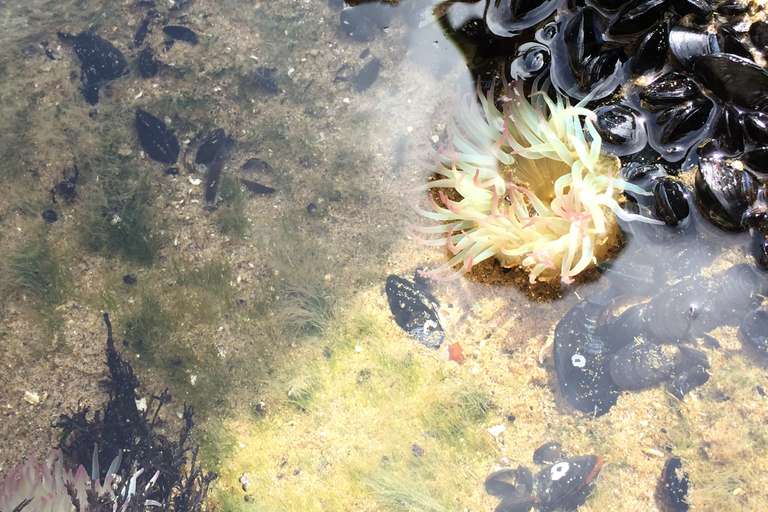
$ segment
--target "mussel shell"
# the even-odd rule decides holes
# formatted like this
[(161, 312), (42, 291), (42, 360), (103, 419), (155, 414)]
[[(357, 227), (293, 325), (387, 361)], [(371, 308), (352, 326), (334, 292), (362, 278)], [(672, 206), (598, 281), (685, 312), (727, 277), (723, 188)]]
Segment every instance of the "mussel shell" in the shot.
[(226, 133), (224, 129), (219, 128), (214, 130), (205, 137), (201, 143), (196, 155), (195, 163), (200, 164), (210, 164), (214, 159), (221, 148), (223, 147), (227, 140)]
[(681, 182), (672, 178), (664, 177), (657, 180), (653, 188), (654, 206), (656, 215), (668, 226), (674, 227), (687, 219), (690, 213), (690, 209), (688, 201), (689, 191), (687, 187)]
[(387, 280), (385, 289), (391, 311), (397, 324), (405, 331), (415, 337), (421, 343), (430, 348), (439, 348), (444, 339), (444, 332), (439, 319), (439, 309), (438, 302), (431, 294), (409, 281), (394, 275), (389, 275)]
[(568, 311), (556, 326), (554, 339), (553, 354), (555, 369), (560, 390), (568, 403), (579, 411), (598, 416), (604, 414), (615, 404), (620, 390), (612, 380), (608, 368), (610, 356), (615, 350), (607, 339), (596, 335), (595, 330), (597, 321), (606, 306), (606, 302), (602, 302), (600, 297), (592, 296), (578, 303)]
[(539, 510), (543, 512), (550, 512), (558, 509), (569, 510), (574, 510), (579, 506), (584, 503), (592, 489), (594, 482), (602, 467), (603, 461), (602, 456), (589, 455), (570, 458), (556, 463), (543, 469), (536, 474), (535, 481), (536, 495), (540, 501)]
[(547, 442), (535, 450), (533, 456), (533, 462), (540, 465), (553, 463), (561, 459), (562, 447), (560, 443), (554, 442)]
[(733, 105), (727, 104), (722, 110), (715, 123), (712, 135), (714, 139), (717, 139), (719, 148), (732, 155), (743, 152), (744, 148), (744, 139), (742, 126), (740, 122), (740, 112)]
[(603, 151), (616, 156), (623, 156), (634, 153), (642, 149), (647, 143), (648, 139), (644, 120), (638, 111), (627, 105), (605, 105), (594, 110), (597, 117), (595, 127), (603, 142)]
[(664, 145), (675, 143), (684, 139), (691, 134), (695, 133), (705, 127), (709, 119), (713, 109), (713, 104), (709, 99), (699, 98), (686, 105), (676, 108), (673, 112), (669, 120), (663, 128), (660, 134), (659, 139), (660, 143)]
[(696, 60), (694, 67), (694, 72), (699, 81), (725, 102), (731, 102), (742, 108), (759, 110), (764, 107), (768, 106), (768, 72), (750, 60), (726, 53), (714, 53), (710, 55), (705, 55)]
[(746, 172), (734, 166), (733, 162), (727, 159), (714, 157), (701, 159), (694, 180), (695, 201), (703, 217), (712, 224), (724, 230), (738, 232), (742, 231), (747, 228), (744, 223), (744, 217), (747, 210), (757, 197), (758, 183)]
[(761, 178), (768, 178), (768, 146), (764, 147), (758, 147), (747, 152), (742, 155), (742, 161), (747, 167)]
[(669, 72), (659, 78), (647, 86), (638, 95), (651, 112), (672, 105), (677, 105), (696, 98), (700, 95), (701, 90), (696, 82), (684, 74), (677, 72)]
[(754, 62), (754, 60), (751, 53), (746, 45), (741, 40), (739, 36), (733, 28), (728, 26), (724, 26), (720, 28), (720, 47), (722, 52), (739, 56)]
[(612, 356), (610, 367), (610, 374), (615, 383), (623, 390), (634, 391), (654, 386), (670, 378), (677, 361), (676, 356), (678, 352), (674, 347), (664, 346), (642, 340), (637, 342), (622, 348)]
[(699, 58), (705, 55), (712, 54), (720, 51), (719, 42), (715, 34), (710, 34), (705, 31), (693, 28), (677, 25), (670, 30), (669, 37), (669, 44), (670, 50), (675, 59), (687, 70), (692, 70)]
[(660, 26), (650, 31), (643, 39), (639, 45), (630, 65), (631, 73), (635, 76), (654, 71), (658, 71), (663, 68), (669, 47), (668, 39), (669, 35), (669, 29), (667, 23), (662, 23)]
[(528, 494), (532, 492), (533, 480), (531, 472), (523, 466), (519, 466), (517, 470), (509, 469), (505, 469), (497, 471), (488, 476), (484, 483), (484, 489), (490, 495), (498, 497), (517, 496)]
[(140, 109), (136, 109), (135, 125), (142, 148), (147, 154), (151, 158), (159, 162), (172, 164), (176, 162), (178, 158), (180, 150), (179, 144), (173, 130), (168, 127), (163, 121), (151, 114)]
[(710, 366), (706, 354), (695, 349), (685, 346), (681, 346), (680, 349), (679, 361), (673, 372), (673, 380), (669, 386), (668, 390), (672, 395), (681, 400), (692, 390), (703, 385), (708, 381), (710, 376), (709, 371)]
[(746, 0), (727, 0), (717, 5), (716, 12), (724, 16), (735, 16), (740, 15), (745, 13), (749, 10), (749, 6), (746, 2)]
[(683, 17), (692, 13), (694, 20), (698, 23), (705, 23), (709, 17), (711, 17), (714, 11), (713, 7), (708, 0), (671, 0), (671, 4), (674, 10)]
[(768, 145), (768, 114), (761, 112), (745, 112), (742, 116), (742, 121), (745, 132), (750, 143), (760, 145)]
[(760, 20), (750, 24), (749, 31), (750, 40), (759, 51), (764, 52), (768, 47), (768, 21), (764, 20)]
[(613, 37), (631, 36), (647, 30), (659, 22), (660, 22), (667, 8), (667, 0), (633, 0), (624, 7), (616, 16), (610, 25), (609, 32)]
[(689, 341), (691, 328), (694, 323), (699, 306), (710, 294), (710, 283), (702, 278), (690, 278), (679, 282), (667, 288), (652, 298), (646, 307), (644, 318), (645, 331), (650, 337), (650, 341), (657, 343), (679, 343)]
[(746, 315), (742, 321), (740, 327), (740, 333), (747, 344), (762, 354), (768, 355), (768, 310), (761, 308)]
[(756, 200), (749, 206), (744, 215), (743, 223), (748, 228), (757, 230), (762, 233), (768, 233), (768, 200), (766, 200), (766, 189), (764, 185), (758, 191)]
[(668, 504), (674, 512), (686, 512), (689, 507), (687, 501), (687, 495), (689, 484), (689, 479), (688, 474), (682, 469), (682, 460), (678, 457), (672, 457), (666, 461), (663, 468), (660, 482), (661, 492)]

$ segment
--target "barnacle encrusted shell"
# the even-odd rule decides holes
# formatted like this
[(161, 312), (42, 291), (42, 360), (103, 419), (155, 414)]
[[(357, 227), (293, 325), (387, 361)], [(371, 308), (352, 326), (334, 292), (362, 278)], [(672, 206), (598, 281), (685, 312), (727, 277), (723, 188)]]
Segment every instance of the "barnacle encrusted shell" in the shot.
[[(448, 128), (450, 143), (437, 151), (435, 171), (439, 177), (423, 188), (436, 189), (439, 201), (430, 193), (431, 211), (418, 209), (422, 215), (442, 224), (415, 228), (417, 232), (438, 235), (432, 239), (415, 238), (428, 245), (446, 247), (454, 256), (443, 265), (429, 272), (432, 276), (452, 278), (468, 272), (476, 263), (495, 256), (504, 267), (522, 266), (529, 271), (531, 282), (559, 277), (566, 284), (592, 264), (602, 259), (615, 242), (618, 232), (616, 216), (630, 220), (656, 221), (623, 212), (618, 202), (624, 189), (645, 195), (641, 189), (618, 179), (619, 159), (601, 153), (601, 140), (593, 124), (595, 113), (583, 107), (587, 99), (571, 107), (568, 99), (558, 94), (552, 99), (546, 94), (547, 84), (540, 91), (535, 84), (530, 98), (525, 98), (522, 82), (504, 84), (501, 112), (495, 107), (492, 89), (485, 95), (478, 91), (477, 98), (464, 95)], [(451, 274), (451, 268), (462, 263), (461, 269)]]

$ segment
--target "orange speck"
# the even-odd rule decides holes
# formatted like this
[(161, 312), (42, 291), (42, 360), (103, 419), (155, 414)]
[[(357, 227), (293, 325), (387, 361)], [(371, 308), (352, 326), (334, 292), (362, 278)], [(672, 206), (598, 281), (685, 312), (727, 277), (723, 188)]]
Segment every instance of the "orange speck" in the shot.
[(463, 350), (460, 345), (458, 341), (449, 346), (449, 360), (459, 362), (459, 363), (463, 362), (464, 358), (463, 354)]

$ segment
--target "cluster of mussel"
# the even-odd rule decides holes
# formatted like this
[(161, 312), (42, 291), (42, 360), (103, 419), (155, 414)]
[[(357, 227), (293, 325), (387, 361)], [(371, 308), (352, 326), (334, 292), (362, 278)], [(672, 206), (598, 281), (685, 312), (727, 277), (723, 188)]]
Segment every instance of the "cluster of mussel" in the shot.
[(574, 510), (585, 501), (594, 486), (594, 482), (603, 465), (603, 458), (595, 455), (588, 455), (561, 459), (560, 444), (551, 442), (543, 445), (534, 452), (533, 462), (540, 465), (549, 464), (534, 475), (527, 467), (521, 465), (516, 469), (505, 469), (494, 472), (485, 479), (484, 488), (488, 494), (502, 499), (494, 512), (527, 512), (534, 508), (544, 512), (559, 510)]

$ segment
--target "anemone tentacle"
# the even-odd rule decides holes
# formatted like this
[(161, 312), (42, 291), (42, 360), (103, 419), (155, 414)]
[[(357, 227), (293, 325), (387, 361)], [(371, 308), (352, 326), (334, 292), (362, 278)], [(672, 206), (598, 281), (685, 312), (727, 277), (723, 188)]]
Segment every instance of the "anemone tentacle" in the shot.
[(572, 106), (565, 96), (547, 94), (549, 82), (534, 82), (532, 94), (526, 99), (522, 82), (508, 83), (502, 79), (501, 110), (495, 107), (493, 86), (485, 95), (478, 89), (475, 96), (465, 95), (459, 101), (454, 119), (448, 125), (450, 143), (437, 150), (434, 170), (438, 178), (419, 189), (437, 189), (437, 199), (430, 193), (431, 211), (417, 209), (422, 215), (444, 224), (425, 227), (413, 227), (415, 231), (439, 237), (431, 240), (416, 239), (430, 246), (444, 246), (451, 255), (449, 261), (426, 273), (437, 278), (452, 279), (469, 272), (473, 265), (495, 256), (504, 267), (522, 266), (528, 270), (531, 282), (557, 276), (566, 284), (605, 255), (615, 241), (618, 230), (616, 219), (656, 223), (660, 221), (625, 212), (618, 203), (624, 190), (646, 193), (616, 177), (619, 161), (601, 152), (602, 142), (594, 125), (595, 113), (585, 107), (589, 97)]

